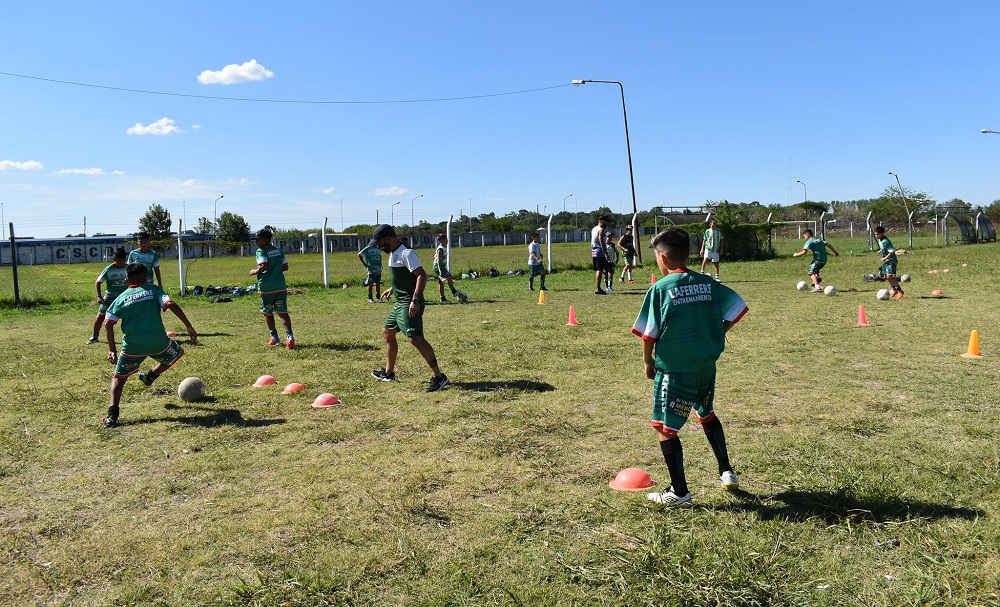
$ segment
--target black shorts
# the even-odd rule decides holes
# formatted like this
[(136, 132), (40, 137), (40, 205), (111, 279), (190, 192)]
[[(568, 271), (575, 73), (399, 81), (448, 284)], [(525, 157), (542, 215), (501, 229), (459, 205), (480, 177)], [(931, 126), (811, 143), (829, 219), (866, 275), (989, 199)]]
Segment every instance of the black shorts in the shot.
[(604, 271), (606, 267), (607, 263), (607, 258), (604, 256), (592, 256), (593, 267), (594, 271)]

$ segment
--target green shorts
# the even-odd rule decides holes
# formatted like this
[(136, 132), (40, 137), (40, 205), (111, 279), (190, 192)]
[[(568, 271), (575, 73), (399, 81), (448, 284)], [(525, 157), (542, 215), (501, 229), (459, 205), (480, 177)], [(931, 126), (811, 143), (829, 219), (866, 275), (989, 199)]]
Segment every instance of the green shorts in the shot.
[(103, 301), (100, 305), (98, 312), (98, 315), (105, 315), (107, 311), (114, 302), (116, 297), (105, 297)]
[(699, 421), (709, 419), (714, 411), (713, 407), (716, 371), (714, 367), (700, 371), (682, 373), (657, 371), (654, 380), (653, 404), (651, 425), (659, 431), (676, 433), (685, 425), (693, 408)]
[(407, 338), (423, 336), (422, 319), (425, 307), (425, 301), (419, 300), (419, 311), (415, 317), (410, 317), (408, 313), (409, 306), (409, 302), (395, 302), (384, 324), (385, 329), (403, 332)]
[(381, 280), (382, 273), (374, 273), (368, 272), (366, 280), (362, 284), (362, 286), (371, 286), (376, 285), (380, 286), (382, 281)]
[(529, 264), (529, 276), (533, 277), (546, 274), (545, 268), (543, 264)]
[(627, 265), (635, 266), (635, 257), (636, 255), (634, 250), (629, 250), (624, 253), (625, 260)]
[(170, 338), (168, 347), (162, 351), (155, 354), (133, 355), (127, 354), (124, 350), (119, 353), (114, 375), (120, 378), (131, 376), (137, 372), (142, 362), (148, 357), (152, 358), (158, 362), (164, 364), (169, 367), (178, 361), (182, 356), (184, 352), (181, 346), (175, 341)]
[(265, 315), (273, 315), (274, 313), (283, 314), (287, 314), (287, 290), (273, 293), (260, 293), (261, 305), (260, 312)]
[(897, 268), (897, 260), (891, 259), (882, 264), (881, 269), (882, 273), (886, 275), (895, 275)]
[(447, 279), (452, 278), (452, 274), (447, 269), (441, 268), (435, 268), (437, 280), (440, 282), (445, 282)]
[(808, 266), (807, 274), (812, 275), (818, 275), (820, 271), (826, 264), (826, 262), (818, 262), (814, 261)]

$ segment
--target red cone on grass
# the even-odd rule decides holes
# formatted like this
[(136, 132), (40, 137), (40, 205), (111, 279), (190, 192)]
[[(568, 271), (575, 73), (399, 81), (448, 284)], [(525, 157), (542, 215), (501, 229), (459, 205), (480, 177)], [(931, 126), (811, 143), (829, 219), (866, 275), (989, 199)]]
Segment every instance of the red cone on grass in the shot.
[(858, 321), (857, 326), (865, 327), (866, 326), (871, 326), (867, 319), (865, 310), (863, 305), (859, 305), (858, 316)]
[(315, 408), (326, 408), (335, 406), (341, 402), (335, 395), (328, 393), (323, 393), (316, 398), (312, 406)]
[(254, 387), (261, 387), (276, 384), (276, 379), (272, 376), (268, 375), (260, 376), (254, 384)]
[(578, 325), (575, 313), (574, 307), (570, 305), (569, 309), (567, 326), (574, 326)]

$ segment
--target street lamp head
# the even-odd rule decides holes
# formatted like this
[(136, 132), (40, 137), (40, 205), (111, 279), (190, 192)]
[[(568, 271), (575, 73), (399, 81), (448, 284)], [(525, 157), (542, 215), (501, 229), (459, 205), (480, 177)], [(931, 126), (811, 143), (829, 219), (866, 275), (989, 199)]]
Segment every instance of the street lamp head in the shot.
[(577, 86), (578, 86), (582, 85), (588, 81), (584, 80), (580, 79), (581, 80), (572, 80), (572, 85)]
[(896, 175), (891, 171), (889, 171), (888, 174), (891, 175)]

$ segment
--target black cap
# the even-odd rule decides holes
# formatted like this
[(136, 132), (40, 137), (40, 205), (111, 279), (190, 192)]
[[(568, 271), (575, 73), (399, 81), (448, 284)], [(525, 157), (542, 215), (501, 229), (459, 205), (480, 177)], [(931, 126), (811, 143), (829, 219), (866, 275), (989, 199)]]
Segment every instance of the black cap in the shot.
[(269, 238), (273, 236), (273, 234), (270, 229), (266, 228), (262, 228), (255, 233), (255, 239), (264, 237)]
[(598, 219), (599, 221), (603, 220), (606, 221), (610, 221), (610, 217), (607, 215), (601, 215)]
[(381, 224), (375, 229), (371, 240), (368, 245), (370, 247), (377, 247), (380, 240), (389, 236), (396, 236), (393, 226), (386, 224)]

